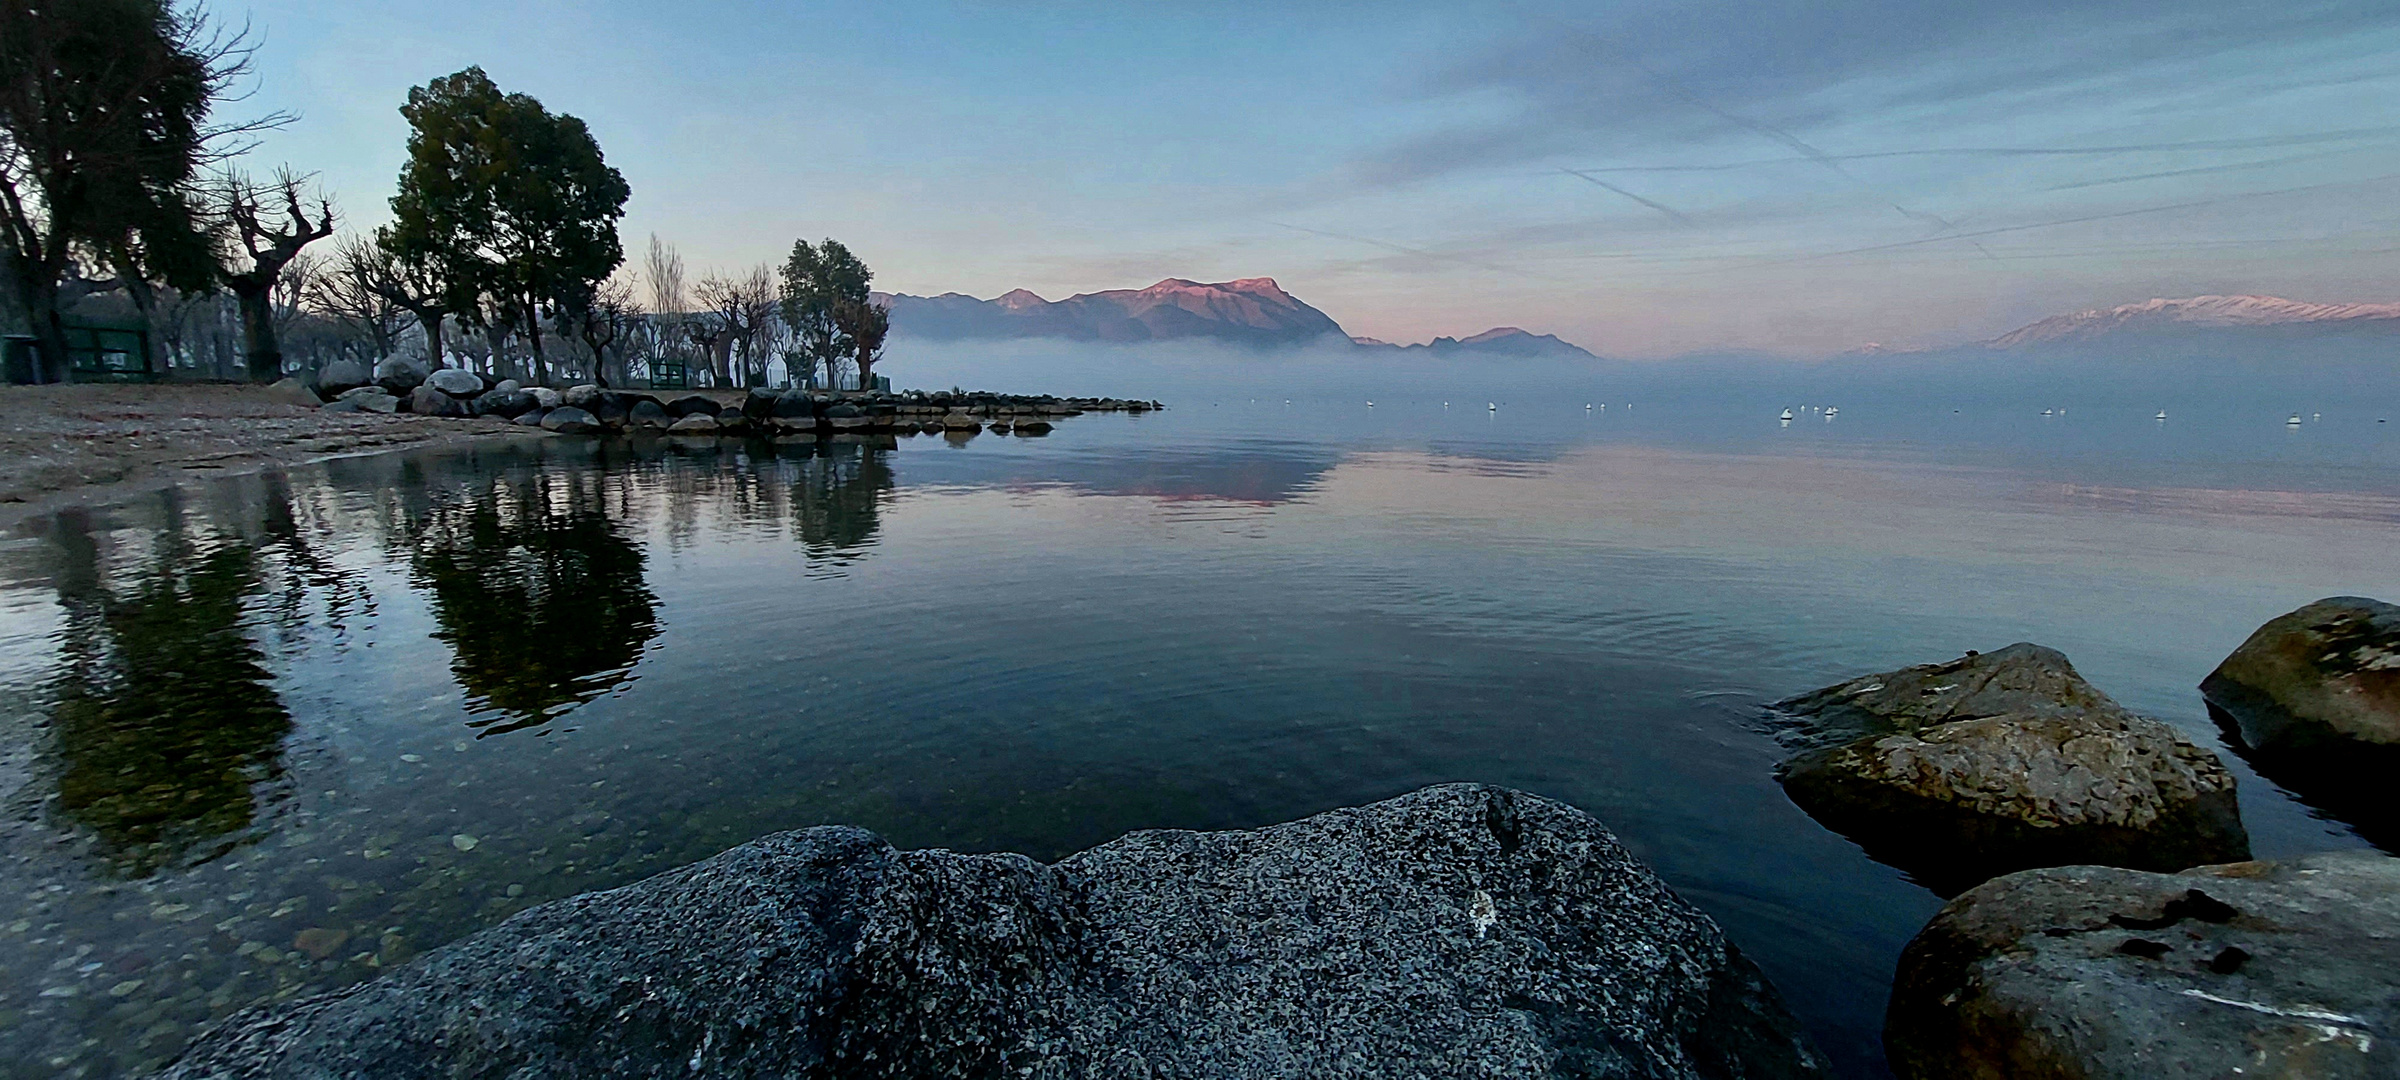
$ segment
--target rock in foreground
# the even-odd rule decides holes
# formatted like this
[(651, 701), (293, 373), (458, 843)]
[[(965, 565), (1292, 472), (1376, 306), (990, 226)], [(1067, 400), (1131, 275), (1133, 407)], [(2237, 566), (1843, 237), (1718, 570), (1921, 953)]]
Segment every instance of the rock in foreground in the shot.
[(2206, 867), (2171, 876), (2092, 866), (2025, 871), (1987, 883), (1946, 906), (1903, 952), (1884, 1038), (1892, 1065), (1902, 1080), (2159, 1080), (2191, 1077), (2400, 1078), (2400, 996), (2394, 982), (2400, 958), (2400, 860), (2369, 853), (2344, 853), (2293, 860)]
[(1705, 916), (1677, 897), (1585, 813), (1509, 789), (1453, 784), (1248, 833), (1140, 832), (1047, 866), (1019, 856), (896, 851), (861, 829), (823, 827), (779, 834), (625, 888), (546, 904), (351, 990), (237, 1016), (195, 1044), (169, 1076), (693, 1075), (1146, 1077), (1323, 1076), (1602, 1076), (1754, 1078), (1825, 1074), (1772, 989)]
[(2162, 871), (2249, 858), (2248, 838), (2239, 818), (2234, 779), (2215, 755), (2161, 722), (2130, 713), (2087, 682), (2055, 651), (2022, 642), (1996, 652), (1859, 679), (1781, 703), (1776, 707), (1813, 725), (1808, 748), (1778, 769), (1787, 793), (1810, 815), (1941, 894), (1953, 895), (1995, 875), (2032, 867), (2096, 863)]
[(2244, 745), (2265, 750), (2321, 748), (2337, 754), (2364, 747), (2400, 748), (2400, 607), (2363, 597), (2335, 597), (2315, 602), (2264, 624), (2201, 683), (2204, 696), (2236, 721)]
[(2205, 679), (2200, 687), (2218, 721), (2257, 770), (2335, 817), (2349, 822), (2386, 850), (2400, 850), (2400, 800), (2391, 799), (2388, 788), (2400, 763), (2400, 606), (2360, 597), (2331, 597), (2267, 622)]

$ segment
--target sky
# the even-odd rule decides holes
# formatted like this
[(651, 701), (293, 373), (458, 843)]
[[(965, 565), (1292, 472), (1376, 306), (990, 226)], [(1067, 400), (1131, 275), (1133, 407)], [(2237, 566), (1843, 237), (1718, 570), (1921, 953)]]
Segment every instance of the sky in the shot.
[(1980, 340), (2049, 314), (2166, 296), (2251, 292), (2327, 302), (2400, 300), (2400, 5), (2387, 0), (2118, 2), (2114, 0), (1639, 0), (1625, 3), (1069, 2), (684, 3), (540, 0), (264, 0), (245, 6), (218, 0), (208, 10), (259, 41), (252, 93), (228, 112), (288, 110), (300, 118), (258, 147), (250, 163), (314, 171), (355, 228), (385, 221), (408, 130), (397, 110), (410, 87), (469, 66), (588, 123), (633, 190), (621, 232), (635, 260), (653, 234), (678, 248), (696, 275), (779, 261), (796, 238), (838, 237), (893, 291), (991, 296), (1022, 286), (1048, 297), (1183, 278), (1271, 277), (1357, 334), (1407, 342), (1513, 324), (1625, 358), (1745, 351), (1797, 356)]

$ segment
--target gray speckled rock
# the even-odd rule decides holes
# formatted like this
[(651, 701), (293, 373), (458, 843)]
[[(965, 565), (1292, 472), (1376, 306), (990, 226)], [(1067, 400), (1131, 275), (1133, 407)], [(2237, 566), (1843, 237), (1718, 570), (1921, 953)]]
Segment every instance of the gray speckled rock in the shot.
[(2094, 866), (2026, 871), (1991, 881), (1950, 903), (1903, 952), (1884, 1039), (1894, 1070), (1905, 1080), (2172, 1080), (2176, 1078), (2400, 1078), (2400, 932), (2400, 860), (2369, 853), (2339, 853), (2289, 861), (2205, 867), (2170, 876)]
[(571, 406), (562, 406), (545, 412), (539, 425), (545, 430), (563, 434), (592, 434), (601, 430), (600, 425), (590, 412)]
[(2265, 623), (2201, 683), (2204, 696), (2235, 720), (2244, 744), (2261, 750), (2321, 746), (2334, 754), (2369, 747), (2400, 747), (2400, 607), (2363, 597), (2333, 597), (2313, 603)]
[(1814, 817), (1941, 894), (1952, 895), (1998, 874), (2032, 867), (2096, 863), (2162, 871), (2249, 858), (2248, 838), (2239, 816), (2234, 778), (2217, 757), (2163, 723), (2130, 713), (2081, 678), (2061, 653), (2019, 643), (2007, 649), (1855, 680), (1781, 703), (1776, 707), (1812, 725), (1803, 741), (1808, 747), (1777, 770), (1788, 794)]
[(451, 396), (461, 398), (472, 398), (485, 392), (486, 388), (482, 377), (460, 368), (444, 368), (428, 374), (424, 384)]
[(1143, 1077), (1340, 1076), (1750, 1078), (1824, 1075), (1824, 1069), (1758, 971), (1587, 814), (1505, 788), (1451, 785), (1250, 833), (1143, 832), (1046, 866), (1018, 856), (895, 851), (863, 831), (831, 826), (772, 836), (625, 888), (544, 905), (353, 989), (237, 1015), (198, 1041), (167, 1074), (174, 1077), (692, 1075)]
[(2387, 851), (2400, 851), (2400, 802), (2389, 795), (2394, 775), (2400, 772), (2400, 606), (2361, 597), (2334, 597), (2318, 601), (2265, 623), (2201, 683), (2201, 691), (2230, 742), (2259, 772), (2329, 814), (2348, 823)]

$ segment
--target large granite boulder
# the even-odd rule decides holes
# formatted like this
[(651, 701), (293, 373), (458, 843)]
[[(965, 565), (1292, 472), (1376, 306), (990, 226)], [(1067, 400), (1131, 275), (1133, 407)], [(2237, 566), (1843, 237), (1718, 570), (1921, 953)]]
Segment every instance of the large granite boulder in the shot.
[(443, 368), (427, 375), (423, 384), (456, 398), (473, 398), (485, 392), (486, 388), (484, 379), (475, 373), (459, 368)]
[(408, 411), (417, 415), (465, 418), (470, 414), (466, 400), (445, 393), (429, 382), (414, 389), (407, 400)]
[(392, 357), (379, 362), (374, 369), (375, 382), (396, 397), (406, 396), (425, 380), (428, 370), (424, 364), (416, 360), (400, 357)]
[(2240, 819), (2233, 776), (2214, 755), (2163, 723), (2129, 712), (2088, 683), (2055, 651), (2023, 642), (1997, 652), (1857, 679), (1779, 703), (1775, 708), (1802, 724), (1801, 751), (1777, 769), (1788, 795), (1813, 817), (1940, 894), (1952, 895), (2000, 873), (2033, 867), (2094, 863), (2163, 871), (2250, 858), (2247, 835)]
[(1337, 1076), (1759, 1078), (1825, 1075), (1775, 993), (1706, 916), (1682, 901), (1589, 816), (1561, 804), (1505, 789), (1455, 784), (1248, 833), (1140, 832), (1047, 866), (1019, 856), (895, 851), (868, 832), (835, 826), (778, 834), (625, 888), (547, 904), (352, 989), (238, 1014), (197, 1042), (167, 1074), (176, 1077), (426, 1076), (1161, 1077)]
[(2389, 786), (2400, 765), (2400, 606), (2362, 597), (2331, 597), (2266, 622), (2201, 683), (2202, 694), (2236, 748), (2261, 773), (2332, 816), (2348, 822), (2386, 850), (2400, 851), (2400, 801), (2390, 797)]
[(379, 385), (370, 384), (352, 389), (340, 395), (337, 400), (355, 402), (360, 411), (391, 413), (398, 411), (399, 399)]
[(632, 396), (628, 403), (624, 420), (628, 426), (666, 429), (672, 421), (665, 409), (656, 399), (646, 396)]
[(713, 418), (723, 411), (721, 406), (711, 398), (698, 394), (691, 394), (667, 402), (664, 407), (668, 417), (679, 419), (696, 414), (708, 416)]
[(593, 434), (602, 430), (601, 424), (589, 411), (572, 406), (562, 406), (544, 412), (539, 426), (545, 430), (562, 434)]
[(315, 380), (315, 387), (318, 393), (326, 398), (339, 399), (348, 391), (369, 385), (374, 381), (372, 374), (364, 363), (348, 359), (338, 359), (325, 364), (318, 370)]
[(2265, 623), (2200, 684), (2204, 697), (2234, 720), (2243, 743), (2252, 748), (2274, 750), (2318, 749), (2341, 754), (2364, 748), (2400, 748), (2400, 606), (2362, 597), (2335, 597), (2318, 601)]
[(496, 416), (504, 418), (512, 418), (539, 408), (538, 401), (533, 394), (522, 389), (496, 388), (472, 400), (469, 411), (476, 416)]
[(775, 416), (775, 408), (782, 392), (765, 388), (752, 388), (747, 391), (740, 407), (741, 415), (754, 421), (763, 421)]
[(2400, 859), (2354, 852), (2156, 874), (2087, 865), (2026, 871), (1988, 882), (1947, 905), (1904, 950), (1888, 1013), (1884, 1044), (1901, 1080), (2160, 1080), (2164, 1078), (2400, 1078), (2400, 932)]
[(770, 419), (787, 421), (798, 420), (812, 423), (819, 407), (815, 399), (805, 391), (796, 388), (784, 392), (778, 396), (770, 411)]

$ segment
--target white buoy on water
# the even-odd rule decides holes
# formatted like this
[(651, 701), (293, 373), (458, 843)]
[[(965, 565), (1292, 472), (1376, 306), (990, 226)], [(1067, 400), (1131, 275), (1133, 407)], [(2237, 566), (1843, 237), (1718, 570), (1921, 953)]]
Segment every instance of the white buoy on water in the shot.
[(1794, 418), (1794, 414), (1791, 409), (1787, 408), (1781, 411), (1779, 419), (1785, 421), (1789, 421)]
[(1487, 403), (1487, 411), (1491, 411), (1496, 412), (1497, 407), (1495, 403)]
[(2287, 426), (2292, 426), (2296, 427), (2302, 423), (2300, 415), (2294, 412), (2287, 420)]
[(2159, 421), (2165, 421), (2169, 416), (2165, 410), (2161, 410), (2156, 414), (2155, 419)]

